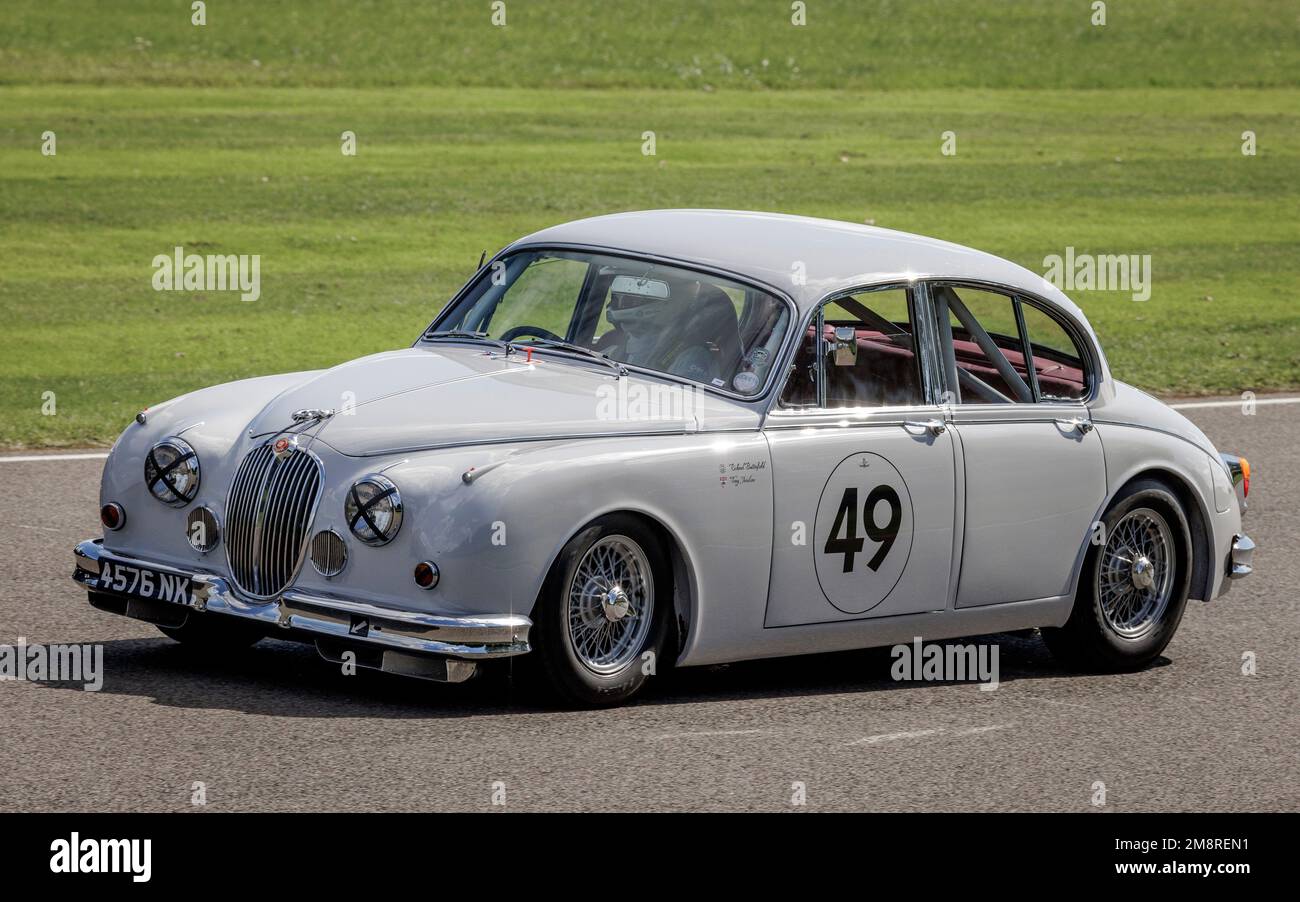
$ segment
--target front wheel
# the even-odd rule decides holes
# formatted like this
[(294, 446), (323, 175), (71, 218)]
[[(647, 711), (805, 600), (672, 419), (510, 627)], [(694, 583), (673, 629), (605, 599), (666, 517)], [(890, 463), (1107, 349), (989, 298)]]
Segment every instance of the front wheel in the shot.
[(1070, 618), (1063, 627), (1042, 629), (1043, 638), (1057, 659), (1081, 669), (1107, 671), (1137, 670), (1155, 659), (1171, 641), (1183, 614), (1189, 590), (1192, 552), (1189, 527), (1180, 502), (1162, 483), (1144, 479), (1122, 490), (1103, 518), (1103, 541), (1092, 546), (1086, 555)]
[(535, 650), (522, 661), (564, 704), (593, 707), (619, 704), (638, 692), (660, 665), (669, 632), (673, 595), (670, 568), (658, 537), (638, 518), (622, 514), (602, 517), (585, 528), (565, 546), (545, 584), (535, 617)]

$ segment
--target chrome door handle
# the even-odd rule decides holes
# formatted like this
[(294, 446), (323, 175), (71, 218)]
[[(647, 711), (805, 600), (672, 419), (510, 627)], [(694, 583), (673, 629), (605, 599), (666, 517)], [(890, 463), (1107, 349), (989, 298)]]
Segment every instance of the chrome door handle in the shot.
[(943, 434), (947, 428), (946, 424), (940, 420), (929, 420), (925, 421), (905, 421), (904, 426), (911, 428), (923, 429), (936, 436)]
[(1081, 418), (1076, 418), (1072, 419), (1059, 419), (1056, 421), (1059, 425), (1073, 429), (1078, 431), (1081, 435), (1085, 435), (1094, 429), (1094, 425), (1089, 419)]

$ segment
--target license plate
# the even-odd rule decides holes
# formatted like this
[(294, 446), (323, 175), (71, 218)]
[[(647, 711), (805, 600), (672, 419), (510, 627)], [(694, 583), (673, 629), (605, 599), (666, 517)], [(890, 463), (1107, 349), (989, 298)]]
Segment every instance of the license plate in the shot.
[(106, 558), (100, 558), (99, 589), (135, 597), (187, 605), (192, 602), (193, 588), (191, 577), (168, 573), (128, 564)]

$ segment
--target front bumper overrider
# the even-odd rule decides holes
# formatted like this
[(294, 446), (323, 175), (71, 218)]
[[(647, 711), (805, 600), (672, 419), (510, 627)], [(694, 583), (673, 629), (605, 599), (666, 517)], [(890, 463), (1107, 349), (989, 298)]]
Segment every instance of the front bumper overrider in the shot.
[[(109, 609), (127, 616), (159, 623), (158, 609), (234, 617), (264, 625), (269, 636), (274, 636), (277, 628), (287, 631), (285, 637), (314, 641), (321, 654), (329, 660), (345, 660), (342, 653), (352, 650), (358, 665), (390, 672), (456, 683), (473, 675), (478, 661), (527, 653), (531, 619), (519, 614), (455, 616), (410, 611), (289, 588), (269, 601), (248, 601), (236, 595), (227, 578), (216, 574), (175, 567), (105, 550), (101, 538), (76, 544), (73, 580), (89, 591), (115, 597), (123, 602)], [(137, 599), (100, 584), (100, 561), (105, 559), (193, 580), (192, 600), (185, 602)]]

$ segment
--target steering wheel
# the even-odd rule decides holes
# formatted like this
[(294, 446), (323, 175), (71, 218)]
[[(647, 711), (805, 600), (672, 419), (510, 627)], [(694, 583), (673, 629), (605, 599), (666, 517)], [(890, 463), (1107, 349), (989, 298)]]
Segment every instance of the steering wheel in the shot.
[(499, 340), (508, 342), (524, 335), (547, 339), (553, 341), (564, 341), (561, 337), (544, 328), (525, 324), (513, 327), (498, 336)]

